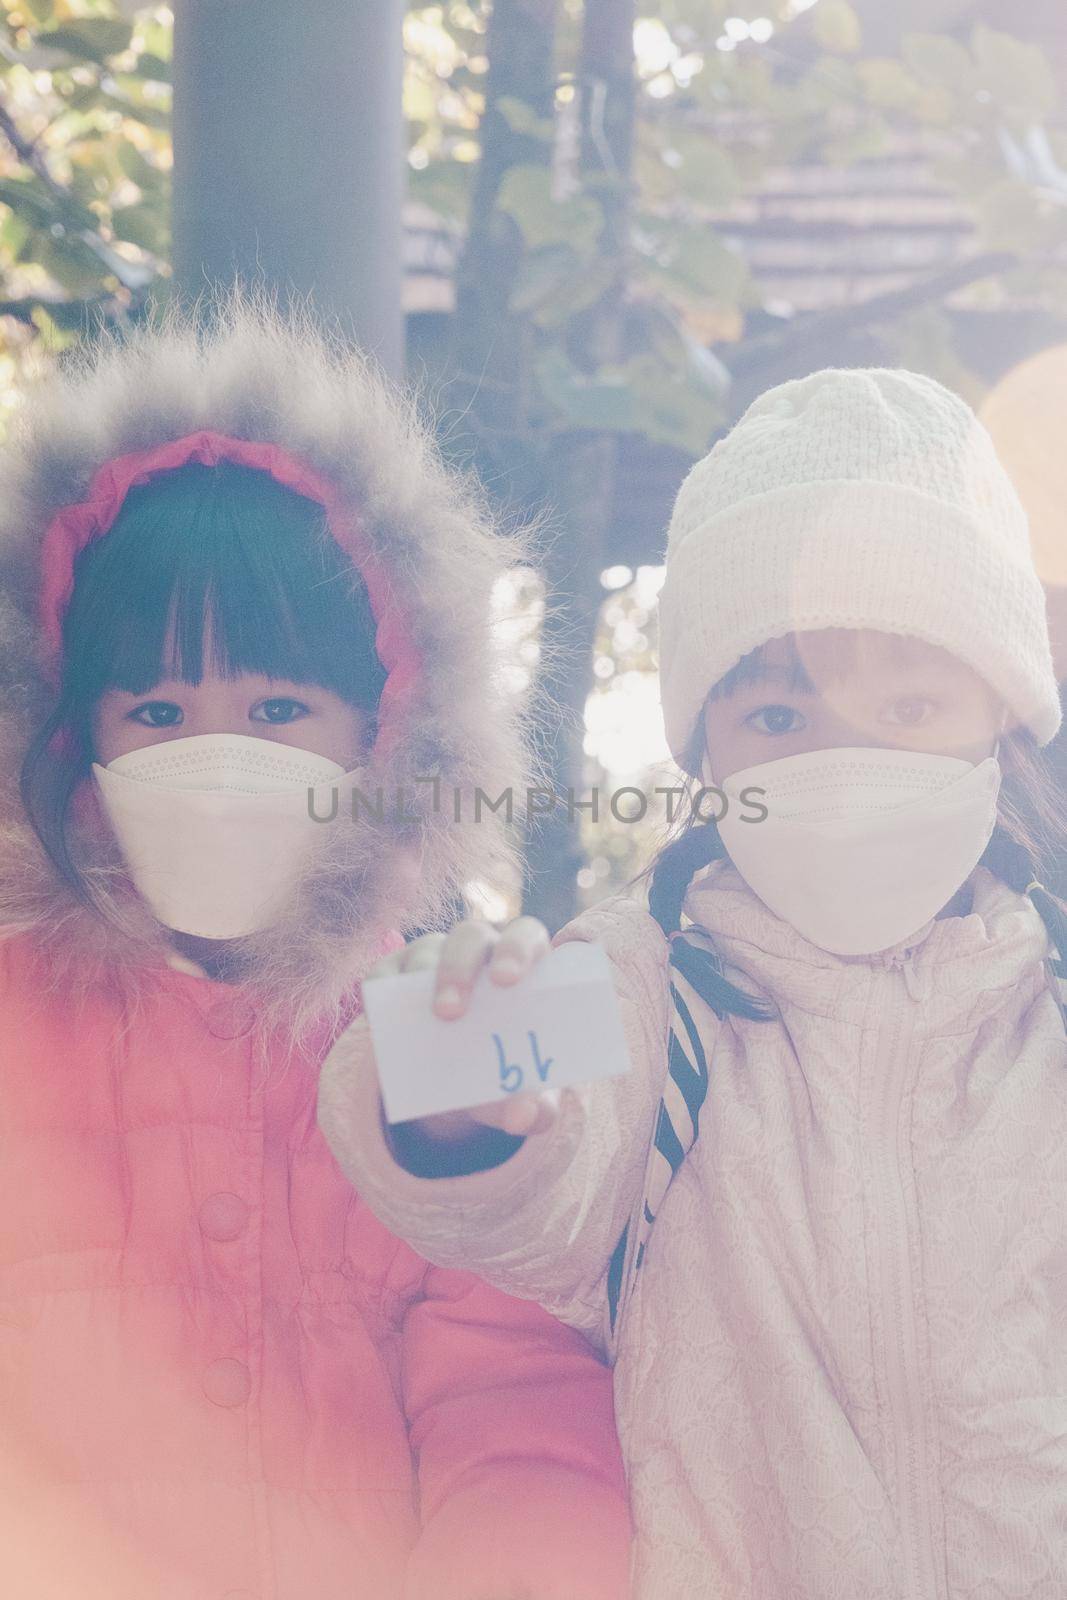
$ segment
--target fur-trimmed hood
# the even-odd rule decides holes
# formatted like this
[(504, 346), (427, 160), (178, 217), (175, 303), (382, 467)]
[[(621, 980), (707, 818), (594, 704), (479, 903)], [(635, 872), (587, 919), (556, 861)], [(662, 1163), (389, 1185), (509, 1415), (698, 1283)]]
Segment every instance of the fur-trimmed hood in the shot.
[[(499, 577), (528, 553), (522, 535), (501, 532), (476, 485), (444, 466), (417, 411), (363, 359), (321, 333), (305, 313), (281, 313), (265, 298), (232, 294), (218, 305), (208, 331), (180, 312), (168, 310), (160, 326), (85, 344), (30, 395), (0, 456), (0, 925), (32, 935), (51, 950), (57, 975), (148, 972), (167, 955), (166, 935), (140, 901), (131, 920), (128, 878), (112, 845), (94, 847), (85, 867), (116, 913), (114, 920), (91, 911), (61, 882), (27, 821), (17, 789), (25, 749), (55, 703), (38, 616), (41, 538), (58, 510), (84, 501), (94, 473), (105, 461), (205, 430), (282, 447), (330, 482), (358, 520), (368, 551), (389, 585), (421, 664), (416, 685), (407, 696), (403, 734), (374, 752), (362, 786), (367, 795), (383, 788), (385, 820), (339, 821), (321, 829), (315, 855), (277, 924), (245, 941), (256, 987), (269, 997), (272, 1017), (298, 1029), (338, 1009), (390, 930), (439, 925), (468, 880), (494, 875), (510, 865), (512, 848), (505, 820), (485, 807), (475, 821), (473, 791), (524, 793), (526, 776), (520, 718), (505, 694), (491, 628), (491, 595)], [(433, 787), (415, 779), (440, 778), (436, 806)]]

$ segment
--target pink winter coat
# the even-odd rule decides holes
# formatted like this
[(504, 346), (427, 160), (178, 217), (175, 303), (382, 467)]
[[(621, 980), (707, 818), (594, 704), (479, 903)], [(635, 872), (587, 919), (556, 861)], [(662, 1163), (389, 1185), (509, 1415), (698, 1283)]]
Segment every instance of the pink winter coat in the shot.
[[(191, 321), (99, 341), (27, 399), (0, 452), (0, 978), (0, 1597), (4, 1600), (625, 1600), (630, 1527), (607, 1373), (579, 1335), (464, 1274), (432, 1268), (377, 1222), (337, 1167), (314, 1121), (318, 1066), (387, 930), (439, 925), (465, 888), (509, 860), (504, 818), (472, 816), (472, 786), (496, 793), (522, 776), (521, 748), (494, 662), (492, 593), (519, 554), (463, 480), (445, 471), (415, 419), (358, 357), (321, 344), (310, 326), (231, 301), (206, 333)], [(61, 615), (85, 540), (105, 536), (128, 487), (184, 460), (251, 464), (324, 505), (329, 530), (364, 575), (385, 682), (364, 793), (406, 797), (382, 821), (321, 827), (300, 880), (269, 926), (242, 942), (248, 982), (231, 988), (169, 964), (169, 936), (140, 899), (85, 783), (70, 814), (70, 850), (108, 908), (101, 917), (55, 868), (25, 817), (16, 783), (24, 756), (55, 704)], [(438, 775), (446, 804), (429, 803), (425, 774)], [(290, 1034), (312, 1041), (297, 1055), (281, 1049)]]
[[(615, 1397), (635, 1507), (637, 1600), (1063, 1600), (1067, 1593), (1067, 1037), (1045, 969), (1049, 938), (1033, 904), (978, 868), (970, 914), (934, 920), (895, 948), (872, 957), (837, 957), (818, 949), (766, 908), (727, 863), (718, 863), (686, 897), (687, 914), (710, 933), (733, 981), (777, 1007), (775, 1021), (701, 1021), (710, 1072), (699, 1137), (660, 1207), (620, 1338)], [(377, 1212), (435, 1261), (476, 1268), (592, 1332), (603, 1324), (609, 1257), (640, 1191), (656, 1105), (665, 1083), (668, 1016), (667, 940), (637, 903), (614, 898), (582, 915), (558, 937), (602, 941), (614, 966), (633, 1062), (630, 1076), (564, 1093), (560, 1124), (493, 1171), (431, 1184), (398, 1169), (366, 1114), (377, 1094), (363, 1022), (349, 1028), (322, 1070), (321, 1116), (336, 1150)]]
[(249, 1050), (254, 1014), (239, 992), (188, 972), (161, 968), (130, 1019), (113, 996), (97, 993), (80, 1002), (49, 990), (50, 970), (27, 939), (0, 942), (0, 1591), (11, 1600), (505, 1600), (619, 1600), (626, 1592), (628, 1517), (612, 1418), (610, 1377), (582, 1340), (529, 1302), (513, 1300), (464, 1274), (433, 1269), (379, 1225), (339, 1171), (314, 1121), (317, 1062), (302, 1056), (263, 1080)]

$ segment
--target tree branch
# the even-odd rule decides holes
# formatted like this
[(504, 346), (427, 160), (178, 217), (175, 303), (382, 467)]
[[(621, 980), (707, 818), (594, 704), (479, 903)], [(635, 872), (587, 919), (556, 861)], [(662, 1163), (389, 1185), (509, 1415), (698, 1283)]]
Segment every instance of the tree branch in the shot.
[(80, 217), (74, 222), (75, 211), (80, 210), (71, 192), (54, 177), (39, 146), (22, 133), (7, 107), (0, 101), (0, 132), (6, 139), (20, 162), (32, 172), (52, 196), (63, 219), (58, 225), (78, 237), (125, 289), (135, 291), (144, 288), (155, 276), (150, 270), (126, 261), (94, 230), (85, 226)]
[[(1005, 251), (983, 253), (916, 281), (903, 289), (891, 291), (852, 305), (823, 313), (810, 314), (790, 322), (781, 330), (740, 342), (729, 351), (727, 364), (733, 377), (751, 380), (762, 368), (796, 356), (813, 346), (874, 323), (892, 319), (913, 308), (929, 304), (968, 284), (1024, 264), (1018, 256)], [(1036, 264), (1067, 265), (1053, 258)], [(1025, 264), (1032, 266), (1036, 263), (1029, 259)]]

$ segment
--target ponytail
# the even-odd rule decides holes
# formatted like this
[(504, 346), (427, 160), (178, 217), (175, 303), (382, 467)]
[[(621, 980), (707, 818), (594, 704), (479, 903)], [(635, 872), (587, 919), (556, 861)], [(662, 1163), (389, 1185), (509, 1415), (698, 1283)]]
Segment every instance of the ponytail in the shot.
[(691, 880), (698, 871), (727, 855), (716, 826), (709, 823), (690, 826), (661, 851), (651, 869), (648, 897), (649, 911), (673, 945), (671, 960), (699, 995), (719, 1017), (732, 1014), (760, 1021), (773, 1020), (774, 1010), (730, 983), (723, 977), (718, 959), (712, 951), (673, 937), (680, 929), (683, 902)]
[(1067, 910), (1059, 899), (1051, 894), (1045, 887), (1034, 880), (1028, 887), (1027, 892), (1043, 921), (1057, 957), (1052, 963), (1056, 977), (1067, 977), (1067, 931)]
[(1027, 895), (1042, 918), (1060, 965), (1067, 963), (1067, 905), (1041, 881), (1049, 875), (1055, 882), (1061, 877), (1067, 852), (1067, 809), (1046, 757), (1031, 733), (1024, 730), (1012, 736), (1007, 742), (1002, 763), (1004, 776), (1001, 791), (1000, 818), (980, 863), (1015, 892)]
[(679, 929), (684, 898), (692, 878), (699, 870), (724, 857), (726, 853), (716, 826), (711, 823), (689, 827), (661, 851), (652, 868), (648, 897), (649, 910), (667, 936)]

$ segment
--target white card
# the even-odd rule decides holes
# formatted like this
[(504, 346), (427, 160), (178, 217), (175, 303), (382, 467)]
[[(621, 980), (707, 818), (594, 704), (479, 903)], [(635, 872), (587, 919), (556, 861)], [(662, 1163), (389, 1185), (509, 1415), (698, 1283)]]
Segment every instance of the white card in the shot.
[(363, 984), (363, 1003), (373, 1041), (386, 1117), (391, 1123), (506, 1099), (518, 1092), (536, 1092), (623, 1074), (630, 1067), (623, 1025), (606, 952), (599, 945), (573, 940), (551, 950), (522, 981), (505, 987), (491, 983), (485, 972), (477, 978), (466, 1014), (447, 1021), (434, 1016), (431, 1005), (435, 974), (431, 969), (368, 980)]

